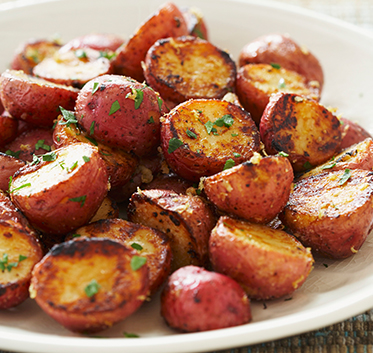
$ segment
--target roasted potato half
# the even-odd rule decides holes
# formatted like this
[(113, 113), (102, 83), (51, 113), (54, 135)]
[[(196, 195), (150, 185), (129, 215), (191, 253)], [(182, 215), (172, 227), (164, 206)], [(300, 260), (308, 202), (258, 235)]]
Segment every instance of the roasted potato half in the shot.
[(13, 118), (20, 119), (35, 125), (45, 127), (52, 127), (54, 119), (58, 117), (59, 105), (69, 110), (74, 108), (76, 99), (78, 95), (78, 90), (74, 88), (56, 84), (47, 81), (43, 79), (24, 74), (23, 71), (7, 70), (0, 75), (0, 98), (5, 108)]
[(287, 158), (280, 156), (270, 156), (262, 158), (257, 154), (248, 161), (216, 174), (208, 177), (203, 180), (204, 190), (209, 200), (214, 204), (222, 211), (245, 219), (255, 223), (267, 223), (273, 219), (283, 208), (287, 203), (294, 177), (292, 167)]
[(86, 237), (104, 238), (108, 238), (119, 242), (138, 251), (139, 255), (147, 259), (146, 263), (149, 270), (149, 290), (150, 294), (154, 294), (167, 278), (170, 273), (171, 259), (172, 254), (169, 239), (165, 234), (157, 230), (140, 224), (136, 224), (122, 219), (117, 218), (115, 219), (109, 219), (101, 220), (79, 228), (66, 239)]
[(147, 82), (150, 86), (160, 93), (165, 100), (178, 104), (189, 99), (211, 98), (221, 99), (227, 92), (234, 91), (236, 79), (236, 66), (230, 55), (207, 41), (202, 39), (190, 36), (175, 38), (168, 38), (157, 41), (148, 51), (144, 62), (144, 75)]
[(200, 177), (214, 174), (223, 170), (227, 162), (231, 165), (238, 164), (250, 159), (254, 153), (260, 151), (260, 140), (258, 130), (249, 114), (235, 104), (219, 100), (198, 99), (185, 102), (172, 109), (170, 113), (161, 120), (161, 145), (165, 159), (174, 172), (187, 180), (199, 181)]
[(272, 154), (276, 154), (282, 151), (286, 153), (295, 171), (299, 172), (304, 171), (327, 161), (339, 150), (341, 138), (340, 122), (331, 112), (322, 105), (317, 102), (295, 94), (287, 93), (279, 93), (272, 96), (263, 114), (260, 124), (260, 134), (267, 153)]
[(215, 226), (215, 218), (211, 209), (201, 198), (192, 196), (177, 194), (167, 190), (140, 190), (133, 194), (128, 205), (128, 217), (130, 221), (148, 226), (159, 230), (166, 234), (170, 239), (173, 256), (171, 267), (173, 271), (183, 266), (189, 265), (206, 266), (208, 262), (208, 241), (211, 229)]
[(314, 261), (310, 249), (304, 248), (300, 242), (290, 235), (281, 230), (276, 230), (263, 225), (251, 223), (224, 216), (219, 219), (216, 227), (212, 230), (209, 245), (210, 259), (214, 270), (235, 279), (244, 289), (250, 298), (258, 300), (265, 300), (282, 297), (290, 294), (304, 283), (311, 270)]
[(32, 163), (20, 169), (12, 179), (9, 190), (13, 202), (25, 215), (33, 226), (43, 232), (55, 234), (64, 234), (88, 222), (98, 209), (107, 193), (109, 185), (105, 165), (99, 154), (97, 148), (85, 143), (76, 143), (56, 150), (40, 157)]
[(188, 34), (188, 29), (182, 13), (175, 4), (169, 2), (162, 5), (156, 13), (155, 13), (143, 23), (139, 27), (127, 42), (116, 51), (116, 57), (113, 62), (113, 67), (114, 73), (131, 77), (140, 82), (144, 81), (143, 69), (141, 64), (145, 59), (146, 54), (150, 47), (158, 40), (163, 38), (184, 36)]
[(117, 322), (124, 319), (137, 310), (146, 298), (148, 291), (148, 269), (144, 260), (132, 249), (126, 247), (118, 242), (107, 239), (92, 239), (84, 238), (78, 241), (73, 240), (56, 245), (34, 268), (30, 288), (30, 295), (45, 312), (62, 325), (71, 331), (85, 333), (97, 332), (111, 326)]
[(185, 266), (174, 272), (169, 278), (163, 290), (161, 300), (161, 315), (169, 326), (178, 330), (185, 332), (189, 332), (204, 331), (236, 326), (248, 323), (251, 319), (250, 301), (244, 291), (236, 281), (224, 275), (214, 272), (210, 272), (202, 268), (195, 266)]
[(324, 78), (323, 71), (320, 63), (316, 57), (304, 46), (299, 45), (288, 35), (274, 33), (261, 36), (243, 47), (239, 55), (239, 63), (240, 67), (250, 63), (258, 63), (275, 64), (286, 69), (294, 71), (307, 78), (306, 79), (322, 89)]
[(311, 85), (306, 81), (305, 77), (295, 72), (275, 65), (265, 64), (249, 64), (240, 68), (237, 73), (236, 91), (240, 102), (245, 109), (250, 113), (255, 122), (259, 125), (261, 117), (267, 105), (272, 94), (280, 92), (285, 92), (294, 93), (301, 96), (305, 96), (319, 101), (319, 88)]
[(303, 244), (312, 248), (312, 250), (324, 256), (336, 259), (346, 258), (358, 252), (372, 227), (373, 219), (373, 171), (345, 169), (313, 175), (297, 182), (286, 206), (279, 218)]

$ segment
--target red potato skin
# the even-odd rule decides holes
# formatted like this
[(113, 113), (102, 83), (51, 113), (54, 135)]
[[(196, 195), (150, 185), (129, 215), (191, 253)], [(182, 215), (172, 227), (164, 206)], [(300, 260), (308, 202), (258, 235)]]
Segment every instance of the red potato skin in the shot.
[(342, 117), (341, 119), (340, 117), (341, 124), (340, 129), (341, 127), (342, 135), (340, 149), (341, 150), (343, 150), (349, 147), (366, 139), (367, 138), (373, 138), (371, 134), (358, 124), (348, 119)]
[(179, 269), (170, 276), (162, 293), (161, 300), (161, 314), (169, 326), (178, 330), (185, 332), (194, 332), (211, 330), (241, 325), (251, 321), (251, 313), (249, 300), (240, 285), (232, 279), (222, 274), (207, 271), (197, 266), (187, 266)]
[(0, 116), (0, 147), (1, 147), (12, 141), (17, 136), (18, 126), (18, 120), (15, 119), (10, 116), (7, 112), (3, 112)]
[[(128, 152), (132, 152), (141, 157), (147, 155), (154, 153), (160, 141), (160, 123), (159, 118), (168, 111), (160, 97), (161, 107), (159, 107), (158, 96), (153, 90), (129, 78), (117, 75), (105, 75), (89, 81), (80, 92), (77, 100), (75, 109), (77, 118), (84, 130), (89, 132), (94, 122), (94, 131), (92, 137), (110, 146), (121, 148)], [(128, 94), (133, 94), (132, 89), (138, 89), (143, 91), (143, 100), (138, 109), (135, 108), (135, 103), (133, 99), (127, 97)], [(116, 100), (121, 108), (114, 113), (110, 114), (111, 107)], [(100, 87), (96, 93), (92, 94), (93, 84), (98, 81)], [(151, 117), (153, 122), (149, 123)]]
[(7, 155), (4, 153), (0, 152), (0, 190), (7, 191), (9, 188), (9, 178), (15, 174), (15, 172), (25, 165), (25, 162), (18, 159), (14, 157)]

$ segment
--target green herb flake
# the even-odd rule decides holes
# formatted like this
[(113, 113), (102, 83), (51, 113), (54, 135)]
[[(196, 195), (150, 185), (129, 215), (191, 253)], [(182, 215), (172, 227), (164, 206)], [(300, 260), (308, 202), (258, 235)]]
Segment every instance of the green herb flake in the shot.
[(85, 136), (86, 139), (93, 144), (93, 145), (98, 146), (98, 144), (96, 140), (91, 137), (87, 136)]
[(280, 156), (283, 157), (287, 157), (290, 155), (288, 153), (281, 151), (277, 154)]
[(223, 166), (223, 170), (226, 170), (231, 168), (235, 165), (235, 161), (232, 159), (228, 159), (225, 163), (224, 168)]
[(197, 139), (197, 135), (192, 131), (188, 129), (186, 131), (187, 136), (194, 139)]
[(0, 260), (0, 270), (5, 271), (6, 269), (9, 273), (12, 269), (12, 268), (16, 267), (20, 264), (19, 263), (27, 259), (27, 256), (21, 255), (19, 255), (18, 260), (17, 262), (13, 262), (9, 263), (8, 260), (9, 262), (8, 254), (6, 253), (3, 254), (3, 258), (4, 259)]
[(213, 128), (214, 124), (213, 122), (209, 121), (207, 121), (204, 125), (208, 134), (210, 134)]
[(77, 49), (75, 52), (75, 56), (80, 59), (86, 59), (87, 57), (87, 53), (82, 49)]
[(92, 279), (85, 288), (84, 290), (87, 296), (90, 298), (96, 294), (98, 293), (100, 287), (101, 287), (95, 279)]
[(224, 126), (229, 128), (230, 127), (232, 126), (234, 122), (233, 118), (230, 114), (226, 114), (221, 118), (217, 119), (214, 124), (219, 127), (220, 127)]
[(68, 128), (70, 125), (71, 124), (75, 124), (78, 122), (73, 112), (69, 111), (65, 109), (60, 106), (59, 108), (62, 114), (63, 118), (66, 121), (59, 121), (59, 125), (66, 125)]
[(31, 185), (31, 183), (26, 183), (18, 187), (11, 190), (10, 193), (14, 193), (14, 192), (24, 188), (26, 187), (30, 187)]
[(6, 149), (5, 154), (18, 159), (21, 152), (21, 150), (15, 152), (11, 150), (7, 150)]
[(349, 169), (345, 169), (344, 173), (338, 183), (338, 185), (342, 185), (346, 183), (349, 178), (350, 180), (351, 174), (351, 170)]
[(91, 92), (93, 96), (95, 93), (96, 93), (99, 88), (99, 82), (94, 82), (93, 85), (92, 92)]
[(68, 167), (68, 172), (70, 172), (74, 170), (78, 165), (78, 161), (75, 161), (71, 167), (69, 169)]
[(86, 161), (86, 163), (90, 161), (90, 158), (88, 156), (84, 156), (82, 157), (84, 161), (85, 163)]
[(41, 162), (41, 160), (38, 156), (34, 154), (33, 157), (33, 159), (31, 163), (29, 164), (31, 165), (35, 165)]
[(51, 162), (52, 161), (56, 160), (57, 156), (56, 153), (52, 152), (48, 153), (47, 153), (41, 156), (43, 161)]
[(336, 166), (336, 162), (331, 162), (321, 167), (322, 170), (326, 169), (330, 169)]
[(148, 119), (147, 123), (149, 124), (153, 124), (154, 123), (154, 119), (152, 116)]
[(157, 98), (158, 106), (160, 111), (161, 112), (163, 101), (158, 95)]
[(176, 138), (171, 138), (169, 141), (168, 153), (170, 154), (172, 153), (177, 149), (183, 145), (183, 142), (180, 140)]
[(135, 109), (138, 109), (141, 105), (142, 101), (143, 103), (144, 91), (143, 93), (142, 89), (134, 89), (132, 90), (136, 92), (132, 92), (135, 94), (136, 94), (134, 102), (135, 102)]
[(80, 207), (83, 207), (85, 203), (86, 199), (86, 195), (84, 195), (82, 196), (68, 199), (73, 202), (79, 202), (81, 203)]
[(144, 265), (145, 265), (147, 259), (145, 257), (137, 256), (136, 255), (132, 257), (130, 265), (133, 271), (135, 271), (139, 269)]
[(281, 77), (278, 83), (278, 88), (281, 89), (285, 88), (286, 86), (285, 80), (282, 78)]
[(110, 60), (116, 57), (117, 54), (115, 52), (107, 51), (100, 51), (100, 57), (105, 58), (109, 60)]
[(236, 137), (240, 134), (236, 133), (231, 133), (231, 134), (232, 137)]
[(308, 161), (306, 161), (303, 166), (305, 169), (312, 169), (313, 168), (312, 164)]
[(90, 135), (93, 135), (94, 134), (95, 122), (96, 121), (92, 121), (91, 125), (90, 126)]
[(114, 114), (116, 112), (121, 108), (119, 103), (117, 99), (116, 101), (113, 102), (110, 109), (109, 114), (110, 115)]
[(135, 243), (130, 244), (132, 245), (130, 246), (136, 250), (140, 251), (144, 248), (139, 244), (134, 242)]
[(124, 332), (123, 335), (127, 338), (139, 338), (140, 336), (134, 333), (132, 333)]
[(76, 238), (81, 237), (81, 235), (76, 233), (71, 235), (72, 238)]
[(41, 140), (38, 140), (36, 144), (35, 145), (35, 150), (42, 149), (46, 150), (47, 151), (51, 151), (51, 147), (43, 142), (45, 142), (45, 139)]
[(233, 151), (233, 155), (236, 159), (237, 158), (241, 157), (241, 154), (234, 152)]
[(281, 69), (281, 65), (277, 63), (272, 63), (270, 64), (273, 68), (277, 69)]

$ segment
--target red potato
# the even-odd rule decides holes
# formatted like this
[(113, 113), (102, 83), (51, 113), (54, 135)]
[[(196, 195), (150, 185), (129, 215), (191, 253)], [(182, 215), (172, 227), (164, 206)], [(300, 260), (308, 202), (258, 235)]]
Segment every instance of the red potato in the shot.
[(18, 127), (18, 120), (15, 119), (10, 116), (7, 112), (3, 112), (0, 116), (0, 147), (2, 147), (14, 140), (17, 135)]
[(287, 35), (273, 33), (262, 36), (245, 45), (242, 49), (239, 56), (239, 65), (240, 67), (250, 63), (257, 63), (276, 64), (286, 69), (294, 71), (307, 78), (307, 81), (315, 82), (319, 87), (321, 92), (324, 80), (323, 70), (318, 60), (306, 47), (298, 45), (294, 40)]
[(31, 162), (33, 161), (34, 155), (39, 156), (51, 151), (53, 146), (53, 134), (51, 129), (35, 128), (23, 133), (16, 138), (10, 143), (6, 147), (7, 151), (9, 151), (14, 155), (21, 160)]
[(213, 269), (234, 279), (242, 286), (250, 298), (258, 300), (265, 300), (282, 297), (292, 293), (303, 284), (311, 271), (314, 261), (309, 248), (305, 248), (298, 240), (281, 230), (276, 230), (264, 225), (251, 223), (224, 216), (220, 218), (211, 235), (209, 242), (209, 253)]
[(220, 210), (255, 223), (267, 223), (273, 219), (283, 208), (287, 203), (294, 177), (291, 165), (287, 158), (279, 156), (269, 156), (262, 159), (259, 155), (253, 157), (249, 161), (206, 178), (203, 181), (204, 191), (210, 201), (217, 206)]
[(7, 191), (9, 188), (10, 177), (12, 177), (15, 173), (18, 170), (26, 164), (24, 161), (19, 160), (19, 159), (1, 152), (0, 153), (0, 190)]
[(181, 10), (188, 29), (189, 35), (190, 35), (203, 39), (208, 40), (208, 31), (207, 27), (206, 22), (202, 13), (201, 10), (195, 7), (190, 7), (186, 8), (182, 8)]
[(161, 174), (155, 177), (150, 183), (141, 185), (141, 189), (156, 189), (169, 190), (181, 194), (186, 194), (188, 189), (194, 185), (190, 182), (180, 177), (173, 173), (168, 174)]
[(136, 251), (109, 239), (92, 239), (84, 238), (77, 241), (70, 241), (55, 246), (34, 268), (30, 288), (30, 295), (45, 312), (62, 325), (73, 332), (92, 333), (105, 329), (124, 319), (137, 310), (146, 298), (148, 291), (148, 268), (144, 263), (138, 268), (134, 266), (139, 258)]
[(158, 11), (154, 14), (141, 25), (124, 45), (117, 50), (117, 55), (113, 63), (113, 72), (117, 74), (131, 77), (141, 82), (144, 80), (143, 70), (141, 64), (144, 60), (147, 52), (152, 45), (158, 40), (163, 38), (184, 36), (188, 34), (188, 29), (181, 11), (172, 3), (165, 3), (160, 7)]
[(279, 93), (272, 96), (269, 103), (265, 109), (260, 124), (260, 135), (265, 147), (267, 153), (274, 154), (281, 152), (288, 154), (288, 158), (296, 172), (302, 172), (327, 161), (339, 150), (341, 137), (340, 122), (333, 114), (322, 105), (315, 101), (290, 93)]
[(185, 332), (192, 332), (212, 330), (241, 325), (251, 321), (251, 315), (250, 302), (240, 285), (232, 279), (224, 275), (206, 270), (195, 266), (187, 266), (179, 269), (170, 276), (162, 293), (161, 302), (161, 315), (169, 326), (178, 330)]
[(341, 125), (340, 127), (342, 131), (341, 135), (341, 142), (340, 149), (343, 150), (347, 148), (368, 138), (373, 138), (372, 135), (357, 123), (350, 120), (342, 117), (340, 119)]
[(110, 146), (121, 148), (128, 152), (132, 152), (139, 156), (143, 156), (155, 153), (160, 140), (160, 117), (168, 111), (161, 98), (156, 92), (149, 87), (136, 81), (126, 77), (117, 75), (105, 75), (96, 78), (87, 83), (81, 90), (77, 99), (75, 109), (77, 119), (85, 131), (89, 132), (92, 137)]
[(59, 115), (59, 105), (69, 110), (74, 108), (76, 99), (78, 94), (78, 90), (74, 88), (61, 85), (54, 84), (45, 80), (27, 75), (21, 71), (7, 70), (0, 75), (0, 98), (5, 108), (13, 118), (20, 119), (38, 126), (47, 127), (52, 127), (54, 119)]
[(25, 215), (34, 227), (45, 233), (58, 234), (64, 234), (88, 222), (98, 209), (107, 193), (109, 187), (105, 164), (99, 155), (98, 149), (86, 143), (77, 143), (56, 150), (40, 157), (39, 162), (30, 164), (20, 169), (13, 178), (10, 184), (10, 192), (12, 200), (15, 204)]

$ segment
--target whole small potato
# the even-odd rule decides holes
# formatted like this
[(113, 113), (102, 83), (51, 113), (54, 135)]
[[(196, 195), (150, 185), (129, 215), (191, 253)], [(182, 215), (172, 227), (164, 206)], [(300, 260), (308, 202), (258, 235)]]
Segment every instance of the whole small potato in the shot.
[(142, 157), (154, 151), (160, 142), (160, 125), (159, 118), (168, 111), (157, 93), (149, 87), (134, 80), (123, 76), (115, 75), (105, 75), (97, 78), (90, 81), (83, 87), (78, 96), (75, 109), (77, 118), (84, 130), (88, 132), (94, 138), (113, 147), (118, 147)]
[(179, 269), (170, 276), (166, 285), (162, 293), (161, 302), (161, 314), (169, 326), (181, 331), (190, 332), (211, 330), (241, 325), (249, 322), (251, 318), (250, 302), (244, 291), (236, 281), (224, 275), (215, 272), (211, 272), (196, 266), (187, 266)]

